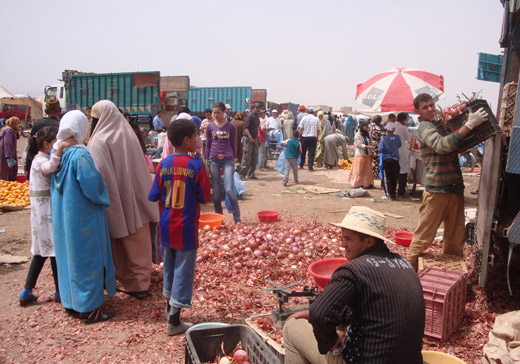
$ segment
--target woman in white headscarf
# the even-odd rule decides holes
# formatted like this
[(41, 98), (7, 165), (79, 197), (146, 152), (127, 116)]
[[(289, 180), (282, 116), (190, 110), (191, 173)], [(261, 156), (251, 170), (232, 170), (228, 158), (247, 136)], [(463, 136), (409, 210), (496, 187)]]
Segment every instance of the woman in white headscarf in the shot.
[(107, 320), (113, 316), (115, 312), (105, 313), (100, 308), (104, 300), (104, 286), (111, 297), (115, 294), (115, 278), (110, 246), (110, 240), (105, 211), (109, 204), (108, 191), (102, 176), (97, 169), (91, 156), (82, 143), (87, 133), (88, 123), (86, 116), (79, 110), (67, 112), (61, 121), (54, 149), (58, 149), (59, 144), (72, 136), (81, 143), (65, 149), (61, 157), (60, 166), (51, 176), (52, 222), (55, 254), (58, 272), (61, 303), (70, 314), (78, 314), (87, 324)]
[(112, 249), (112, 253), (116, 276), (124, 291), (138, 298), (144, 298), (148, 296), (152, 267), (152, 247), (150, 231), (150, 222), (159, 222), (159, 209), (156, 203), (148, 201), (148, 194), (151, 188), (152, 182), (148, 168), (142, 155), (142, 151), (134, 132), (112, 101), (104, 100), (95, 104), (92, 109), (93, 129), (88, 148), (107, 185), (110, 202), (107, 213)]

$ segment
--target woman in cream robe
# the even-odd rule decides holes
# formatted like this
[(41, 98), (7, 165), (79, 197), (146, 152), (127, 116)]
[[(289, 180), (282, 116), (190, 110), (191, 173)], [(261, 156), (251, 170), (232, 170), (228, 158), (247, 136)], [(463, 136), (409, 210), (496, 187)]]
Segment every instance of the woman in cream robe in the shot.
[(145, 298), (148, 294), (150, 283), (152, 267), (152, 247), (149, 222), (159, 222), (159, 209), (157, 204), (149, 201), (147, 197), (152, 185), (152, 180), (145, 160), (142, 155), (142, 151), (134, 132), (117, 108), (111, 101), (101, 100), (92, 107), (93, 129), (88, 147), (96, 166), (104, 177), (108, 190), (110, 205), (106, 210), (111, 241), (112, 252), (116, 276), (124, 291), (138, 298)]

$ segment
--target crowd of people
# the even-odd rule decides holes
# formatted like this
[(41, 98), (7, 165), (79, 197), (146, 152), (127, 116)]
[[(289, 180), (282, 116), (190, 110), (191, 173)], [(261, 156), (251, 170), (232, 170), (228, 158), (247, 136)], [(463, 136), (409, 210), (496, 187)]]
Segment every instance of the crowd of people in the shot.
[[(385, 123), (376, 115), (371, 123), (354, 121), (349, 116), (343, 121), (310, 107), (300, 106), (297, 115), (284, 111), (279, 119), (276, 109), (267, 117), (263, 104), (257, 103), (250, 114), (237, 113), (231, 119), (227, 105), (218, 102), (205, 112), (205, 120), (197, 118), (185, 107), (165, 127), (159, 112), (154, 119), (152, 136), (162, 143), (156, 145), (149, 139), (150, 135), (108, 100), (99, 101), (84, 113), (78, 110), (66, 112), (62, 118), (58, 100), (51, 98), (44, 105), (47, 116), (34, 124), (24, 158), (31, 199), (32, 259), (19, 303), (25, 306), (39, 299), (33, 290), (46, 258), (50, 258), (55, 285), (55, 298), (69, 314), (90, 324), (111, 319), (116, 311), (103, 312), (104, 292), (111, 296), (118, 290), (139, 299), (148, 297), (151, 279), (154, 226), (158, 229), (164, 266), (163, 289), (167, 335), (177, 335), (185, 332), (192, 324), (181, 320), (181, 310), (191, 306), (198, 241), (200, 205), (213, 201), (215, 212), (222, 213), (222, 195), (228, 196), (235, 224), (241, 223), (240, 210), (234, 184), (235, 170), (241, 178), (256, 179), (255, 171), (264, 167), (270, 140), (284, 138), (285, 162), (283, 184), (287, 186), (291, 169), (295, 183), (299, 183), (298, 168), (313, 171), (315, 164), (331, 168), (337, 165), (339, 151), (344, 157), (349, 136), (353, 136), (355, 155), (349, 181), (354, 186), (373, 187), (375, 177), (382, 176), (382, 184), (390, 199), (394, 199), (404, 192), (409, 134), (406, 114), (390, 115)], [(418, 256), (431, 245), (439, 224), (444, 223), (444, 252), (461, 256), (464, 243), (463, 182), (456, 151), (471, 131), (488, 118), (482, 109), (470, 114), (466, 125), (451, 135), (441, 136), (433, 123), (436, 106), (429, 94), (420, 94), (413, 103), (422, 120), (418, 129), (418, 141), (427, 172), (427, 182), (420, 210), (420, 220), (406, 259), (390, 252), (385, 244), (385, 218), (379, 212), (355, 205), (337, 226), (341, 228), (343, 246), (350, 261), (332, 275), (331, 281), (307, 311), (298, 312), (289, 318), (284, 328), (286, 363), (378, 361), (419, 363), (424, 321), (424, 305), (420, 283), (416, 273)], [(0, 132), (1, 179), (9, 179), (14, 160), (17, 169), (17, 158), (6, 146), (16, 145), (19, 120), (9, 119)], [(151, 168), (150, 156), (162, 158)]]

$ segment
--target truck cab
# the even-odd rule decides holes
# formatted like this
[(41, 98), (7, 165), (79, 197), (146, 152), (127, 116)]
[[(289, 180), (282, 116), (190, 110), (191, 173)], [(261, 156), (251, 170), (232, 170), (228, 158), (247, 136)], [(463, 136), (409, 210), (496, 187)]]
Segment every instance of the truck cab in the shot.
[[(49, 98), (53, 97), (57, 98), (60, 104), (60, 106), (63, 112), (67, 111), (66, 110), (66, 96), (65, 87), (64, 83), (58, 83), (60, 84), (49, 85), (45, 86), (44, 91), (44, 104)], [(46, 116), (45, 109), (45, 105), (43, 105), (43, 112), (44, 116)]]

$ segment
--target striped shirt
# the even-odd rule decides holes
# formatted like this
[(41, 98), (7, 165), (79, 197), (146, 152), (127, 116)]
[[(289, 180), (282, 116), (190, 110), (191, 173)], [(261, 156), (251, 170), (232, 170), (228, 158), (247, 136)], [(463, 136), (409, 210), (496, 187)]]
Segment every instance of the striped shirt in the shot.
[[(333, 273), (332, 279), (310, 307), (309, 321), (312, 325), (320, 353), (325, 355), (337, 342), (336, 326), (348, 324), (346, 346), (342, 353), (346, 363), (363, 363), (367, 364), (392, 363), (423, 364), (421, 352), (425, 321), (425, 312), (422, 286), (415, 271), (406, 259), (389, 251), (386, 245), (377, 242), (375, 245), (365, 250), (359, 257), (340, 267)], [(347, 315), (350, 309), (352, 315)]]
[(299, 122), (298, 129), (303, 129), (302, 134), (301, 132), (301, 137), (317, 137), (318, 131), (320, 130), (321, 124), (318, 118), (312, 114), (310, 114), (306, 116)]
[(200, 203), (208, 203), (211, 199), (211, 193), (209, 180), (203, 162), (186, 154), (174, 153), (163, 159), (157, 166), (155, 178), (148, 199), (152, 201), (159, 201), (160, 215), (160, 239), (162, 245), (173, 249), (190, 250), (198, 248), (198, 232), (200, 212)]
[(418, 128), (418, 135), (419, 147), (423, 164), (426, 170), (426, 179), (427, 183), (426, 190), (433, 193), (460, 193), (464, 190), (463, 180), (458, 157), (458, 148), (462, 144), (463, 139), (458, 132), (442, 136), (433, 122), (422, 121)]

